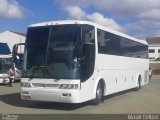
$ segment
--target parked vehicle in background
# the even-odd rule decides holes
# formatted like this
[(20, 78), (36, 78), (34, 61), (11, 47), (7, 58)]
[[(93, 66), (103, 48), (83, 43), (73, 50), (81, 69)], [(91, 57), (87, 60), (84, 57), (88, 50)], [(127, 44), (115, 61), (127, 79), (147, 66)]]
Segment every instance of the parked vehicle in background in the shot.
[(9, 81), (8, 70), (11, 68), (12, 64), (12, 56), (10, 55), (0, 55), (0, 83), (8, 83)]
[(8, 83), (9, 81), (8, 75), (8, 71), (12, 65), (12, 57), (11, 52), (7, 43), (4, 43), (0, 42), (0, 83)]
[[(18, 47), (20, 44), (22, 48), (22, 44), (24, 49), (24, 43), (17, 43), (19, 44), (15, 44), (13, 47), (13, 51), (12, 49), (13, 53), (14, 54), (15, 54), (14, 51), (17, 51), (16, 56), (12, 55), (13, 59), (13, 63), (11, 68), (9, 69), (8, 74), (9, 78), (12, 79), (12, 82), (19, 81), (21, 79), (22, 69), (22, 63), (24, 50), (20, 49), (20, 51), (18, 51), (18, 48), (20, 47)], [(15, 59), (13, 58), (16, 57)]]

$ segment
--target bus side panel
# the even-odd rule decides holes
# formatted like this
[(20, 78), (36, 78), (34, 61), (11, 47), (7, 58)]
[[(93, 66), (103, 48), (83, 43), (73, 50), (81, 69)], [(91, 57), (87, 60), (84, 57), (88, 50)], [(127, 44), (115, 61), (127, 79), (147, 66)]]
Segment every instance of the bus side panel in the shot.
[(122, 57), (123, 64), (122, 73), (123, 71), (122, 76), (124, 77), (122, 78), (127, 77), (129, 78), (126, 80), (131, 80), (135, 83), (130, 82), (133, 84), (128, 83), (128, 86), (131, 86), (128, 88), (131, 88), (136, 87), (137, 83), (137, 81), (140, 74), (141, 76), (141, 85), (143, 85), (147, 83), (148, 83), (148, 77), (147, 77), (149, 73), (149, 63), (148, 59), (133, 58), (127, 57)]
[(148, 61), (147, 59), (143, 59), (126, 57), (117, 56), (109, 55), (98, 54), (98, 60), (97, 60), (99, 75), (100, 76), (105, 79), (106, 84), (106, 88), (105, 95), (106, 95), (129, 89), (136, 87), (139, 74), (142, 78), (142, 85), (146, 84), (148, 81), (145, 75), (147, 73), (149, 66)]
[(117, 91), (121, 90), (123, 86), (117, 86), (117, 84), (121, 84), (122, 83), (121, 79), (121, 75), (122, 63), (121, 57), (109, 55), (98, 54), (97, 57), (97, 61), (99, 73), (98, 72), (99, 76), (102, 76), (106, 82), (106, 95), (109, 94), (115, 93)]

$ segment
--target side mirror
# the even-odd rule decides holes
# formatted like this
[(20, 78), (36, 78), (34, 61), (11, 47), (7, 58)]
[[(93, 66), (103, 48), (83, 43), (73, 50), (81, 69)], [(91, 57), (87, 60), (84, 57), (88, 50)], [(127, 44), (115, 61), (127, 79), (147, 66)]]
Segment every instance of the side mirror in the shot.
[(18, 49), (19, 51), (19, 47), (23, 46), (24, 48), (25, 44), (26, 43), (18, 43), (20, 44), (15, 44), (13, 47), (12, 54), (13, 62), (17, 63), (15, 62), (19, 61), (20, 64), (23, 60), (22, 57), (23, 59), (23, 53), (19, 53)]

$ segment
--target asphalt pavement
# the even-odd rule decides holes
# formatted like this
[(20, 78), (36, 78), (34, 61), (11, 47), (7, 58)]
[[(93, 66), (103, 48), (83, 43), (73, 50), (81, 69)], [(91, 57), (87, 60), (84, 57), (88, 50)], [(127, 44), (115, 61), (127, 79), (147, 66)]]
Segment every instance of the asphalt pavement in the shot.
[(5, 85), (0, 85), (0, 113), (4, 114), (8, 113), (13, 114), (131, 114), (138, 113), (136, 114), (143, 113), (151, 113), (156, 114), (160, 113), (160, 75), (154, 75), (149, 83), (141, 88), (139, 91), (130, 90), (116, 94), (108, 96), (105, 98), (104, 102), (96, 106), (92, 105), (88, 102), (83, 103), (79, 104), (67, 104), (48, 102), (44, 102), (26, 101), (22, 101), (20, 98), (20, 93), (19, 95), (20, 89), (20, 84), (18, 83), (13, 83), (13, 87), (9, 87)]

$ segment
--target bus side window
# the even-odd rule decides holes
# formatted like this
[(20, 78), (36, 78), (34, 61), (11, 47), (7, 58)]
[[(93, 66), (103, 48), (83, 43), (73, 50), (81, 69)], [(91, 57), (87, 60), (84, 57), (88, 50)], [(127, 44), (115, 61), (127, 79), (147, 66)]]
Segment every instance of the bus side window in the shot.
[(85, 25), (83, 26), (82, 35), (82, 39), (84, 44), (83, 45), (83, 52), (81, 64), (81, 81), (83, 82), (90, 78), (92, 75), (94, 70), (95, 60), (95, 30), (93, 26)]

